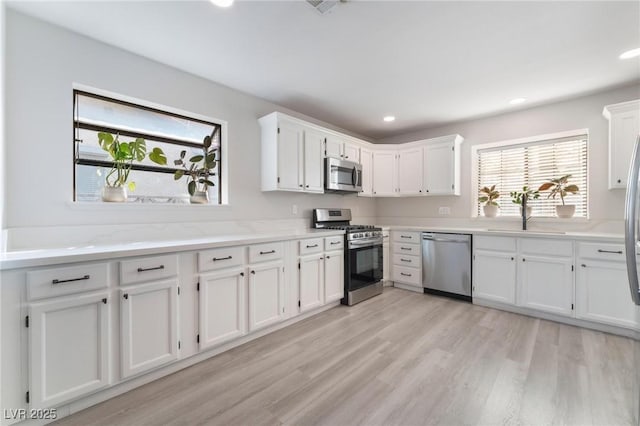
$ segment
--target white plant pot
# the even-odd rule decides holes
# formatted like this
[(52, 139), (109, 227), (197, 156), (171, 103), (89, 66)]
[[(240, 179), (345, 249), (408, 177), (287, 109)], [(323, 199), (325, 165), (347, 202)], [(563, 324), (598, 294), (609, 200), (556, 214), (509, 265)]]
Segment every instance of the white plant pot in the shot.
[(190, 196), (190, 203), (193, 204), (208, 204), (209, 202), (208, 191), (197, 191), (194, 193), (195, 194)]
[(495, 205), (484, 205), (483, 208), (484, 216), (486, 217), (493, 218), (497, 216), (499, 211), (499, 207)]
[[(526, 217), (528, 218), (532, 216), (532, 208), (531, 206), (527, 206), (526, 211)], [(521, 205), (519, 209), (520, 215), (521, 217), (522, 215), (522, 207)]]
[(556, 213), (559, 218), (572, 218), (575, 213), (575, 205), (557, 205), (556, 208)]
[(123, 186), (118, 187), (104, 186), (102, 189), (102, 200), (105, 202), (127, 202), (127, 189)]

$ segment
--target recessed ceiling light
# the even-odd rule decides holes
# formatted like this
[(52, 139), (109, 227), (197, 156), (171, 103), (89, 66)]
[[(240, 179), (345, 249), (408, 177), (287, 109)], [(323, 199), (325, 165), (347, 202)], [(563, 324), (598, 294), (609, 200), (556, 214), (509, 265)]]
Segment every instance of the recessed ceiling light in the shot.
[(230, 7), (234, 2), (234, 0), (210, 0), (213, 4), (219, 7), (224, 7), (222, 8)]
[(396, 120), (395, 116), (386, 116), (382, 119), (386, 122), (392, 122)]
[(515, 105), (523, 103), (526, 101), (526, 98), (515, 98), (508, 102), (512, 105)]
[(620, 55), (619, 58), (622, 59), (628, 59), (640, 56), (640, 48), (636, 48), (625, 52)]

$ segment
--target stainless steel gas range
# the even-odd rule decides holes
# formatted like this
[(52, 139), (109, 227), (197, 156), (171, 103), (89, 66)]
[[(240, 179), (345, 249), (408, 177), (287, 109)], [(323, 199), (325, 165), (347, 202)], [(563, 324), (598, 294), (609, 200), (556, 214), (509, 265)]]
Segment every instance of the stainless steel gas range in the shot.
[(351, 225), (351, 209), (313, 209), (313, 227), (316, 228), (345, 230), (345, 247), (344, 296), (341, 302), (350, 306), (382, 293), (383, 263), (383, 252), (382, 247), (383, 241), (381, 228), (368, 225)]

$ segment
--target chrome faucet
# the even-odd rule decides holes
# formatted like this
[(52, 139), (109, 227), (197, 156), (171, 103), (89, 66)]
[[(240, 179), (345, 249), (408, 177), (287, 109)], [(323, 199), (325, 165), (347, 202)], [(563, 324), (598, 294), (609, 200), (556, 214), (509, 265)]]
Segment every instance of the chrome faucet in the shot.
[(522, 217), (522, 230), (525, 231), (527, 230), (527, 219), (528, 221), (527, 214), (527, 198), (529, 198), (525, 195), (522, 195), (521, 201)]

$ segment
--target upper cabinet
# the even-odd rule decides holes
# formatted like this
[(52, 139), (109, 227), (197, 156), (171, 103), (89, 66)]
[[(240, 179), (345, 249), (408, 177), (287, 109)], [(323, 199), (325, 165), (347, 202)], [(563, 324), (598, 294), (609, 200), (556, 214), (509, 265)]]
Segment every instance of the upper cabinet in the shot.
[(362, 148), (360, 152), (361, 156), (362, 174), (362, 192), (358, 194), (361, 196), (369, 196), (369, 197), (373, 195), (373, 152), (369, 150)]
[(342, 159), (358, 163), (360, 163), (360, 148), (358, 145), (350, 143), (339, 137), (334, 135), (326, 135), (325, 156)]
[(428, 195), (460, 195), (460, 145), (463, 139), (459, 136), (439, 142), (430, 143), (424, 146), (423, 157), (424, 180), (422, 190)]
[(625, 189), (627, 186), (627, 175), (630, 165), (630, 161), (635, 143), (640, 133), (640, 100), (635, 100), (631, 101), (610, 105), (604, 107), (603, 114), (609, 121), (609, 180), (608, 185), (609, 189)]
[(373, 153), (373, 196), (395, 196), (397, 193), (397, 156), (395, 151), (381, 151)]
[(400, 195), (421, 195), (423, 192), (423, 148), (418, 146), (413, 148), (401, 150), (397, 154), (398, 168), (398, 177), (397, 181), (398, 185), (397, 192)]

